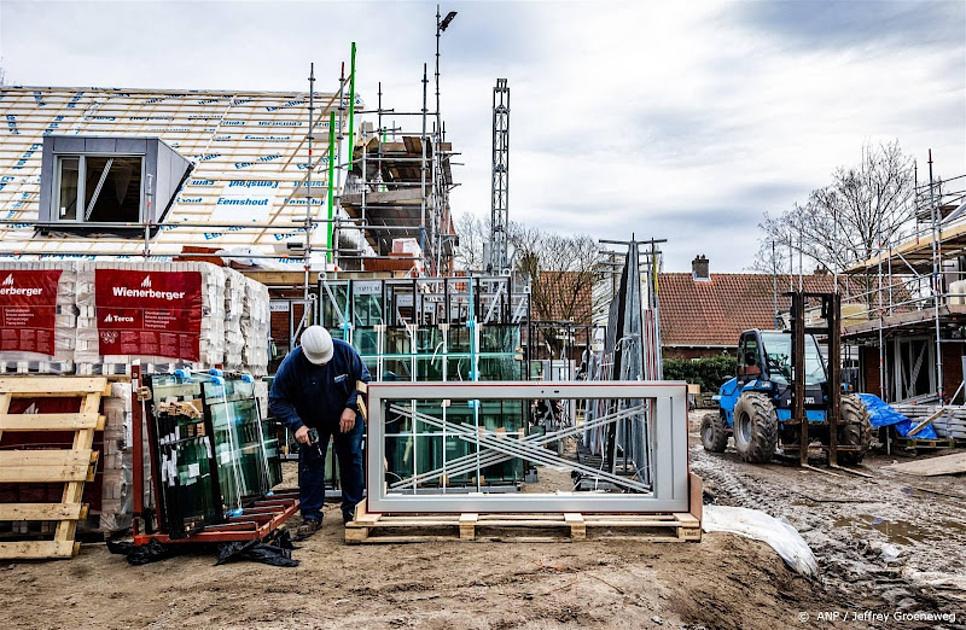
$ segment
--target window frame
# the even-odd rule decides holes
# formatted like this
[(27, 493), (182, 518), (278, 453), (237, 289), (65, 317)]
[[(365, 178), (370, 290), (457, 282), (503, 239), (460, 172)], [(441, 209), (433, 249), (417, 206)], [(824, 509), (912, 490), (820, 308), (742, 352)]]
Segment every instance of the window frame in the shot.
[[(52, 193), (53, 204), (51, 211), (53, 222), (81, 226), (91, 223), (112, 223), (104, 221), (86, 221), (85, 217), (87, 210), (86, 192), (87, 157), (120, 158), (137, 158), (140, 162), (139, 206), (136, 223), (144, 223), (145, 207), (146, 161), (146, 155), (142, 153), (80, 152), (55, 153), (54, 160), (54, 187)], [(65, 159), (78, 159), (77, 207), (74, 219), (61, 218), (62, 164)], [(118, 221), (119, 226), (129, 221)], [(80, 201), (84, 201), (84, 206), (80, 205)]]

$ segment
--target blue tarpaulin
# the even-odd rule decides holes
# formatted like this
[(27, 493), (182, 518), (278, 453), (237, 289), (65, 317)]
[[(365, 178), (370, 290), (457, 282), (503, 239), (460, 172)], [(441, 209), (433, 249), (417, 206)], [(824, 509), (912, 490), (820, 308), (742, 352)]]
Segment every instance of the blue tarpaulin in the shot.
[[(876, 429), (886, 426), (894, 426), (899, 436), (906, 437), (908, 433), (917, 423), (895, 410), (887, 403), (875, 395), (866, 393), (857, 394), (866, 407), (869, 413), (871, 426)], [(911, 439), (939, 439), (931, 423), (919, 430)]]

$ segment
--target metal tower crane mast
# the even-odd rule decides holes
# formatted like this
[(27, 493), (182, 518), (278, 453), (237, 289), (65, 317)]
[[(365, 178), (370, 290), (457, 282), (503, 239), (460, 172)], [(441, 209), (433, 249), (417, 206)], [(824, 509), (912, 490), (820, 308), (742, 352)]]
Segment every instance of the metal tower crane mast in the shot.
[(489, 273), (501, 273), (509, 267), (507, 238), (508, 234), (509, 160), (509, 131), (510, 91), (505, 78), (498, 78), (493, 93), (492, 163), (491, 222), (488, 269)]

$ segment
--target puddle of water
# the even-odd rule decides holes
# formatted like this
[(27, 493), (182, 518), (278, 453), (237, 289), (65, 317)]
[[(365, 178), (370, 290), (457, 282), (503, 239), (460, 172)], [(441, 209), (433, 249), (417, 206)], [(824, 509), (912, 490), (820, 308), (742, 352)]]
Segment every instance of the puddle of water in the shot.
[(907, 521), (898, 520), (892, 521), (868, 514), (861, 514), (856, 516), (845, 516), (837, 518), (833, 523), (833, 527), (850, 527), (854, 526), (862, 529), (878, 531), (887, 537), (890, 542), (903, 545), (910, 545), (920, 542), (947, 538), (949, 532), (966, 533), (966, 524), (953, 521), (944, 521), (927, 529)]

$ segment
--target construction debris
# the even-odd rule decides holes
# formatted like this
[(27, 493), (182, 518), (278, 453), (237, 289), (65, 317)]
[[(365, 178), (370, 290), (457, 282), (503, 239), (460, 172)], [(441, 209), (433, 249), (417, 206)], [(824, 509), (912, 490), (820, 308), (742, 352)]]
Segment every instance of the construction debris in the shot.
[(958, 453), (892, 465), (886, 468), (907, 474), (922, 476), (956, 475), (966, 473), (966, 453)]

